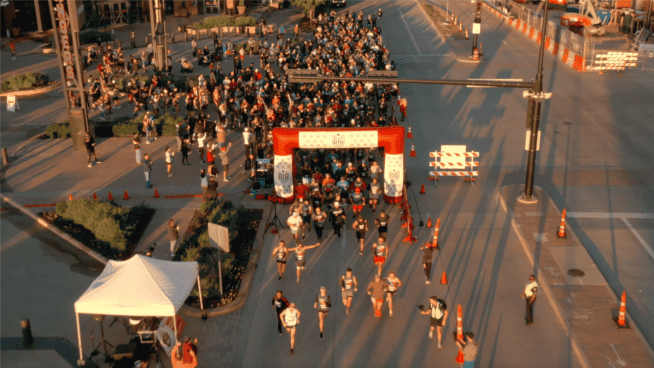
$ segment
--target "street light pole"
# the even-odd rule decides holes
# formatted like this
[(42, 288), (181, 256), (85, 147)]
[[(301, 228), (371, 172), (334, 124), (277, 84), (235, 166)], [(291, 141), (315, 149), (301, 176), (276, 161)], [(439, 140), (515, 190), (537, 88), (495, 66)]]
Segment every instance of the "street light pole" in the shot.
[(543, 70), (543, 62), (545, 47), (545, 42), (548, 18), (548, 12), (549, 6), (545, 2), (545, 7), (541, 35), (537, 73), (533, 88), (529, 95), (528, 111), (532, 113), (528, 117), (531, 121), (528, 158), (527, 164), (525, 188), (521, 201), (528, 203), (534, 203), (538, 200), (533, 197), (533, 191), (535, 170), (536, 156), (538, 145), (541, 104), (542, 99), (546, 98), (542, 92)]

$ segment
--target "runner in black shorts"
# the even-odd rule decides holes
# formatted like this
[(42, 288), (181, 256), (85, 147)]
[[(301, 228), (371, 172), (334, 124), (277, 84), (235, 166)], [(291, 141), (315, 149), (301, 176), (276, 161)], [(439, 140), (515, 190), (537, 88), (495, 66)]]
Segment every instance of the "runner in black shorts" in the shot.
[(384, 281), (386, 282), (387, 286), (386, 290), (387, 294), (387, 300), (389, 308), (389, 314), (392, 318), (393, 314), (393, 297), (394, 295), (402, 284), (399, 278), (397, 278), (394, 271), (390, 271), (388, 277)]
[(280, 316), (281, 316), (282, 322), (287, 331), (290, 335), (290, 342), (291, 346), (290, 351), (290, 355), (294, 354), (294, 348), (296, 329), (297, 325), (301, 322), (299, 320), (301, 314), (300, 311), (295, 308), (296, 307), (295, 303), (290, 303), (289, 307), (282, 312)]
[(313, 221), (315, 231), (318, 238), (318, 242), (321, 242), (323, 232), (327, 218), (327, 214), (323, 212), (321, 207), (319, 206), (314, 209), (313, 214), (311, 218)]
[(363, 255), (365, 238), (366, 232), (368, 230), (367, 221), (363, 216), (364, 215), (359, 215), (355, 222), (353, 223), (353, 227), (356, 231), (357, 240), (360, 242), (360, 255)]
[(378, 228), (378, 233), (380, 238), (386, 239), (387, 237), (387, 231), (389, 223), (390, 217), (386, 214), (384, 210), (382, 210), (379, 217), (375, 220), (375, 223)]
[(284, 310), (288, 308), (289, 304), (288, 300), (284, 297), (282, 292), (280, 289), (272, 299), (272, 307), (276, 312), (278, 323), (278, 330), (281, 337), (282, 334), (282, 322), (281, 315)]
[(346, 271), (346, 275), (342, 276), (341, 280), (342, 294), (343, 303), (346, 307), (346, 315), (349, 315), (349, 311), (352, 301), (354, 291), (357, 291), (358, 283), (356, 278), (352, 274), (352, 269), (348, 268)]
[(306, 234), (311, 232), (311, 228), (310, 224), (311, 218), (313, 211), (309, 198), (305, 198), (301, 206), (300, 213), (303, 221), (303, 225), (301, 230), (302, 234), (302, 239), (306, 239)]
[(446, 325), (447, 321), (448, 314), (446, 302), (441, 299), (438, 299), (437, 296), (430, 296), (430, 304), (428, 309), (424, 309), (424, 306), (421, 305), (421, 314), (425, 315), (429, 314), (431, 318), (430, 325), (429, 338), (433, 338), (433, 331), (437, 326), (438, 348), (442, 348), (442, 327)]
[(272, 251), (272, 256), (276, 257), (277, 266), (279, 275), (279, 280), (281, 280), (285, 271), (287, 258), (289, 253), (289, 249), (285, 245), (285, 241), (280, 241), (279, 245)]
[(299, 242), (296, 247), (288, 249), (289, 252), (294, 251), (296, 252), (297, 281), (295, 282), (299, 283), (300, 281), (301, 270), (304, 270), (306, 262), (305, 253), (306, 250), (314, 248), (320, 245), (320, 242), (314, 245), (308, 246), (304, 246)]
[(320, 289), (320, 293), (316, 296), (316, 300), (313, 308), (319, 308), (319, 319), (320, 337), (322, 340), (323, 336), (324, 320), (328, 313), (331, 306), (331, 301), (330, 297), (326, 292), (326, 287), (322, 286)]
[(428, 242), (423, 245), (419, 248), (423, 251), (423, 267), (426, 277), (426, 284), (430, 284), (430, 276), (432, 264), (433, 254), (434, 249), (438, 248), (432, 247), (432, 243)]

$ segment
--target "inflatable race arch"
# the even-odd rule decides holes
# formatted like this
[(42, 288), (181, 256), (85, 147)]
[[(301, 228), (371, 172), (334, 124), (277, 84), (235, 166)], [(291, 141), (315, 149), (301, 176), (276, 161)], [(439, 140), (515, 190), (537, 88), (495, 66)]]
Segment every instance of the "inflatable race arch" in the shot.
[(336, 149), (369, 148), (384, 147), (384, 162), (378, 162), (383, 169), (384, 183), (384, 200), (389, 203), (399, 203), (402, 198), (404, 178), (404, 142), (405, 128), (400, 126), (369, 128), (273, 128), (274, 165), (274, 183), (277, 196), (291, 201), (294, 196), (294, 174), (293, 149)]

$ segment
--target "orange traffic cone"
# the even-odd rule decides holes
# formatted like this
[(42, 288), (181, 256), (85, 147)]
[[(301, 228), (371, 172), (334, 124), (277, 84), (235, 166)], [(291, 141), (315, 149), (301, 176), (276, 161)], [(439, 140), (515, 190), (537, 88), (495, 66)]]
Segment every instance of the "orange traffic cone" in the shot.
[(463, 30), (462, 26), (462, 22), (459, 22), (459, 32), (462, 32)]
[(154, 194), (154, 198), (159, 198), (160, 196), (157, 189), (155, 188)]
[(94, 191), (93, 193), (93, 200), (97, 201), (98, 199), (97, 195)]
[(440, 283), (444, 285), (447, 284), (447, 279), (446, 272), (444, 271), (441, 278)]
[(431, 217), (428, 217), (427, 225), (426, 226), (427, 228), (431, 228), (433, 226), (432, 224)]
[(564, 209), (562, 213), (561, 221), (559, 230), (557, 234), (557, 237), (560, 238), (566, 238), (565, 228), (566, 214), (566, 209)]
[(412, 132), (411, 130), (411, 126), (409, 126), (408, 129), (407, 138), (413, 138)]
[(422, 184), (420, 192), (420, 194), (424, 194), (426, 193), (425, 190), (424, 184)]
[(130, 198), (127, 191), (125, 189), (124, 194), (124, 200), (129, 200)]
[(410, 157), (417, 157), (415, 151), (414, 144), (412, 144), (410, 155)]
[(626, 322), (626, 291), (623, 291), (620, 304), (619, 315), (617, 319), (615, 317), (614, 320), (616, 321), (618, 328), (623, 329), (629, 328), (629, 327)]
[(465, 39), (468, 40), (469, 40), (468, 28), (466, 26), (465, 31)]
[(108, 193), (108, 201), (113, 201), (114, 199), (113, 195), (112, 194), (110, 190)]
[(72, 201), (73, 199), (73, 198), (72, 194), (69, 194), (69, 201)]
[(456, 358), (456, 363), (463, 364), (465, 363), (464, 356), (464, 355), (462, 351), (463, 350), (459, 350), (459, 352)]
[(463, 334), (462, 315), (462, 309), (461, 305), (458, 305), (457, 312), (457, 334), (456, 336), (457, 340), (463, 340)]
[(432, 247), (437, 248), (438, 246), (438, 239), (440, 222), (440, 218), (437, 219), (437, 220), (432, 243)]

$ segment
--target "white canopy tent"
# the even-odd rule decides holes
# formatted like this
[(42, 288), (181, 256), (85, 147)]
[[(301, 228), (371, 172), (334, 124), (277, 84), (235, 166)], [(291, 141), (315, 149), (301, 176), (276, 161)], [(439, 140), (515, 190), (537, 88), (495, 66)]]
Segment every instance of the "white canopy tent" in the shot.
[(169, 316), (173, 317), (175, 331), (175, 340), (177, 336), (175, 316), (187, 298), (194, 286), (197, 278), (199, 288), (200, 283), (197, 262), (177, 262), (157, 260), (141, 255), (136, 255), (126, 261), (116, 261), (110, 260), (101, 274), (90, 286), (87, 290), (74, 304), (75, 308), (80, 358), (82, 361), (83, 355), (79, 318), (79, 314), (93, 314), (121, 316), (158, 317)]

